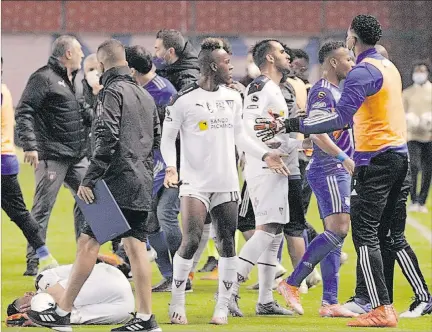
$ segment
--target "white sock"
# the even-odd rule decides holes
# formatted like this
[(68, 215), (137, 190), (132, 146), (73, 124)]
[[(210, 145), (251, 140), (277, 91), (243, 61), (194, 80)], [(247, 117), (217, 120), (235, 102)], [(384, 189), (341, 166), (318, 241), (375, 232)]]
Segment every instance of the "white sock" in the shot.
[(192, 259), (188, 260), (181, 257), (176, 253), (173, 260), (173, 273), (172, 292), (172, 296), (171, 305), (185, 305), (185, 291), (187, 279), (192, 267), (193, 263)]
[(219, 290), (218, 295), (217, 308), (227, 308), (229, 300), (231, 295), (232, 289), (231, 289), (236, 280), (237, 275), (236, 274), (236, 269), (237, 257), (235, 256), (233, 257), (220, 257), (218, 263), (219, 279), (218, 284), (219, 282), (218, 288)]
[(258, 259), (261, 255), (273, 241), (275, 236), (273, 234), (260, 230), (256, 230), (253, 235), (245, 244), (241, 250), (238, 257), (237, 268), (237, 280), (233, 286), (233, 294), (238, 294), (239, 284), (247, 280), (249, 274), (254, 265), (257, 263)]
[(258, 263), (259, 291), (258, 303), (262, 304), (266, 304), (274, 301), (272, 288), (274, 283), (275, 276), (277, 260), (277, 255), (281, 242), (283, 238), (283, 234), (281, 233), (276, 235), (272, 242), (260, 257), (259, 256)]
[(203, 228), (203, 232), (201, 238), (198, 248), (194, 255), (193, 260), (193, 264), (191, 270), (191, 272), (195, 272), (197, 266), (201, 258), (202, 254), (205, 249), (206, 248), (209, 237), (211, 224), (205, 224)]
[(138, 313), (137, 312), (136, 317), (142, 319), (143, 321), (147, 321), (150, 320), (151, 316), (151, 314), (148, 314)]
[(55, 310), (58, 315), (62, 317), (63, 317), (69, 314), (71, 312), (68, 312), (62, 309), (58, 306), (57, 306)]

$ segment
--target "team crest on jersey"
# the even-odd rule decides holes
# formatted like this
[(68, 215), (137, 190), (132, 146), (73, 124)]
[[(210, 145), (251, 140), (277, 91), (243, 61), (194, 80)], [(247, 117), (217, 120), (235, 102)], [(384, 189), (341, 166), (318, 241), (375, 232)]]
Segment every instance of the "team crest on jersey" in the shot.
[(279, 211), (282, 216), (283, 214), (283, 209), (284, 211), (283, 207), (279, 207)]
[(326, 95), (327, 94), (323, 91), (320, 91), (317, 96), (318, 96), (319, 99), (323, 99)]
[(251, 97), (252, 102), (258, 102), (259, 101), (259, 97), (255, 95)]
[(225, 101), (223, 101), (217, 100), (216, 103), (216, 107), (217, 111), (225, 111)]
[(201, 131), (205, 131), (208, 130), (208, 122), (206, 121), (200, 121), (198, 124), (198, 126)]
[(233, 110), (234, 102), (234, 100), (226, 100), (227, 105)]

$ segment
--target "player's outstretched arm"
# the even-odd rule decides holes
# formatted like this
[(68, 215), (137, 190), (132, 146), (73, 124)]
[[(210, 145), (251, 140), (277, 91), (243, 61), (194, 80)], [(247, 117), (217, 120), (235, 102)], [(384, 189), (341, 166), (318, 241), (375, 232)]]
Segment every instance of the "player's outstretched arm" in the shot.
[(355, 67), (348, 75), (346, 79), (341, 97), (333, 112), (312, 118), (301, 119), (297, 118), (286, 119), (285, 121), (259, 118), (255, 119), (257, 123), (255, 127), (258, 136), (266, 140), (271, 139), (277, 132), (284, 131), (287, 133), (294, 132), (300, 132), (306, 134), (316, 134), (325, 133), (341, 129), (348, 123), (352, 123), (352, 119), (354, 115), (361, 106), (367, 96), (370, 96), (378, 92), (382, 85), (383, 79), (382, 75), (377, 69), (366, 64)]

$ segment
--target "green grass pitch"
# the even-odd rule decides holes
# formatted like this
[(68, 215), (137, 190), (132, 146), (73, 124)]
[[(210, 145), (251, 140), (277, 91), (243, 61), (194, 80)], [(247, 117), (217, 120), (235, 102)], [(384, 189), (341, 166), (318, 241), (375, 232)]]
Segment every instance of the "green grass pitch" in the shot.
[[(365, 329), (355, 329), (346, 327), (347, 319), (320, 318), (318, 314), (322, 291), (321, 285), (310, 290), (308, 294), (301, 296), (306, 315), (294, 317), (256, 317), (254, 311), (257, 295), (256, 291), (249, 291), (242, 287), (240, 305), (246, 317), (242, 318), (230, 318), (228, 326), (213, 326), (208, 324), (213, 312), (214, 304), (213, 295), (217, 287), (217, 281), (200, 281), (200, 274), (196, 274), (193, 293), (187, 294), (187, 316), (190, 324), (186, 326), (170, 326), (167, 313), (170, 294), (153, 294), (153, 310), (164, 331), (322, 331), (361, 331)], [(15, 298), (21, 295), (26, 291), (33, 290), (34, 278), (22, 276), (25, 266), (25, 239), (17, 228), (2, 211), (2, 312), (3, 316), (1, 330), (8, 331), (17, 331), (22, 329), (6, 328), (4, 324), (6, 306)], [(73, 205), (73, 198), (67, 189), (62, 188), (60, 192), (50, 220), (47, 243), (60, 264), (69, 264), (73, 262), (76, 248), (74, 239), (72, 209)], [(406, 233), (409, 241), (417, 254), (428, 285), (432, 285), (432, 255), (431, 244), (414, 226), (408, 225)], [(350, 234), (343, 248), (349, 255), (349, 260), (340, 270), (340, 289), (339, 298), (341, 302), (346, 301), (353, 294), (355, 283), (355, 268), (356, 256)], [(406, 311), (414, 294), (397, 266), (395, 280), (395, 307), (398, 312)], [(398, 328), (388, 330), (395, 331), (432, 331), (432, 315), (414, 319), (400, 319)], [(27, 206), (31, 208), (34, 186), (34, 177), (30, 166), (22, 165), (19, 179), (23, 190)], [(308, 214), (308, 220), (322, 232), (322, 224), (318, 217), (315, 199)], [(432, 214), (424, 215), (417, 213), (409, 215), (431, 231), (432, 227)], [(98, 326), (96, 327), (74, 327), (74, 331), (109, 331), (111, 327)], [(283, 257), (283, 264), (290, 272), (292, 269), (285, 245)], [(153, 284), (161, 279), (157, 269), (153, 264)], [(246, 285), (256, 282), (257, 273), (255, 268), (250, 279)], [(275, 292), (275, 299), (283, 303), (282, 297)], [(34, 332), (46, 330), (41, 328), (30, 328)], [(109, 246), (105, 245), (101, 251), (109, 251)], [(430, 199), (428, 209), (432, 210)], [(244, 241), (240, 239), (240, 248)]]

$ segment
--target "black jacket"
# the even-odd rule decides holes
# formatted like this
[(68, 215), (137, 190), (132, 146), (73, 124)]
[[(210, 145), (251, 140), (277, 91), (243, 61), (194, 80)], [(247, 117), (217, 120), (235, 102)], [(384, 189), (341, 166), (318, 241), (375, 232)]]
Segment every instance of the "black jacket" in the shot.
[(16, 129), (24, 151), (38, 151), (40, 160), (51, 159), (75, 158), (80, 159), (87, 154), (87, 132), (84, 125), (90, 125), (89, 117), (76, 96), (74, 84), (76, 71), (71, 82), (68, 77), (66, 68), (56, 59), (51, 56), (47, 65), (39, 69), (31, 75), (16, 110)]
[(197, 54), (195, 50), (189, 42), (186, 42), (185, 47), (182, 53), (179, 58), (175, 63), (168, 65), (164, 68), (156, 71), (157, 74), (169, 80), (173, 84), (177, 91), (179, 91), (198, 80), (199, 76), (199, 70)]
[(149, 93), (135, 83), (129, 75), (130, 71), (128, 66), (112, 68), (105, 72), (101, 78), (103, 89), (99, 92), (94, 123), (95, 128), (94, 133), (95, 147), (88, 170), (81, 185), (91, 187), (100, 179), (104, 179), (117, 202), (120, 208), (138, 211), (151, 211), (153, 176), (153, 149), (160, 147), (160, 125), (155, 103)]

